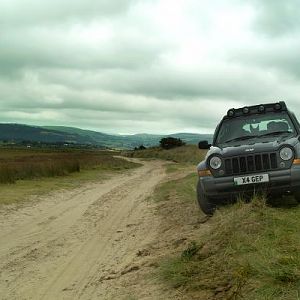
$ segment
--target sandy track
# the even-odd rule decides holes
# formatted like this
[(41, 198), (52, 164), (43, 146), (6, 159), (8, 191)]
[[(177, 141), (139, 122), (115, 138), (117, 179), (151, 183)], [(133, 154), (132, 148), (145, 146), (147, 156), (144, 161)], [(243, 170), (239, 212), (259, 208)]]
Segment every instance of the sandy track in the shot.
[[(119, 286), (118, 279), (142, 268), (137, 253), (141, 253), (157, 236), (159, 224), (155, 219), (151, 205), (146, 199), (160, 181), (164, 179), (165, 174), (162, 162), (145, 162), (141, 168), (117, 176), (102, 183), (86, 186), (77, 190), (54, 194), (39, 202), (15, 211), (0, 211), (0, 299), (118, 299), (123, 293), (125, 287)], [(147, 292), (141, 298), (147, 299)]]

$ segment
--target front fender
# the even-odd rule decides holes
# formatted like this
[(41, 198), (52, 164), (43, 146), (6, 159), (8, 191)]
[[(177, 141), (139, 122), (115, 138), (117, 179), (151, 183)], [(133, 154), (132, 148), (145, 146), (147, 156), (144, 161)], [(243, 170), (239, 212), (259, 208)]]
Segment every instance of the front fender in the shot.
[(203, 171), (207, 169), (206, 160), (204, 160), (200, 162), (197, 167), (197, 171)]

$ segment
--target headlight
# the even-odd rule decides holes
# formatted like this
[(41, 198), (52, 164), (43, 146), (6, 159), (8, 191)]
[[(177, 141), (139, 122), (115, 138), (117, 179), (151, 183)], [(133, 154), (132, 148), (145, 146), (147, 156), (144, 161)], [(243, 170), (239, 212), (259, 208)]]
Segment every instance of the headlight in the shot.
[(292, 159), (294, 155), (294, 153), (292, 149), (288, 147), (283, 147), (285, 148), (282, 148), (280, 152), (280, 156), (282, 160), (287, 161)]
[(222, 160), (217, 156), (215, 156), (211, 158), (210, 161), (210, 167), (215, 170), (216, 170), (220, 168), (222, 164)]

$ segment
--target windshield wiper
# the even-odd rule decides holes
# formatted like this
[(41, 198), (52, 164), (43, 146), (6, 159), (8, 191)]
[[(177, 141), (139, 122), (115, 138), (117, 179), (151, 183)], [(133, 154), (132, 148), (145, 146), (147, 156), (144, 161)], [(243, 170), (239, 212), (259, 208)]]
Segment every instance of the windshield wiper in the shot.
[(258, 135), (245, 135), (247, 136), (243, 136), (228, 140), (223, 143), (226, 143), (238, 141), (246, 140), (259, 137)]
[(259, 135), (259, 137), (270, 136), (275, 135), (273, 136), (284, 134), (293, 134), (292, 132), (288, 131), (277, 131), (273, 132), (270, 132), (265, 134)]

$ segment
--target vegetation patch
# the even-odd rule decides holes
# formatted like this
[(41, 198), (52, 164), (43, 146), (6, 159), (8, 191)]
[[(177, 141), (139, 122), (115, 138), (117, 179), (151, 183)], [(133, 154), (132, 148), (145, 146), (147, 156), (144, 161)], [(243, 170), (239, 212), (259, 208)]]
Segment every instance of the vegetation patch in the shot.
[[(300, 209), (292, 199), (274, 200), (271, 207), (263, 197), (256, 196), (249, 204), (241, 201), (233, 205), (223, 206), (209, 221), (205, 231), (188, 243), (183, 250), (177, 251), (170, 249), (170, 253), (177, 253), (164, 258), (160, 263), (159, 272), (159, 277), (171, 287), (181, 292), (188, 299), (299, 299), (300, 291), (300, 221)], [(167, 215), (163, 215), (167, 227), (178, 225), (183, 228), (190, 219), (186, 217), (178, 224), (178, 219), (183, 217), (176, 211), (186, 209), (186, 214), (190, 215), (195, 210), (197, 174), (193, 173), (185, 177), (163, 183), (155, 191), (153, 199), (161, 204), (162, 209), (161, 214), (167, 211)], [(175, 172), (180, 169), (181, 164), (171, 165), (170, 172)]]
[(187, 145), (171, 149), (163, 149), (159, 147), (155, 147), (142, 150), (128, 151), (124, 153), (126, 156), (139, 158), (150, 159), (160, 159), (174, 162), (179, 163), (196, 165), (203, 159), (207, 151), (205, 150), (200, 150), (194, 145)]
[[(152, 197), (158, 204), (158, 213), (162, 215), (162, 228), (167, 231), (171, 227), (181, 228), (181, 235), (184, 227), (184, 233), (187, 237), (187, 228), (200, 234), (192, 234), (186, 239), (190, 242), (182, 248), (173, 245), (174, 240), (169, 243), (169, 256), (163, 258), (159, 263), (158, 275), (164, 282), (184, 295), (183, 299), (226, 299), (267, 300), (280, 299), (289, 300), (300, 299), (300, 209), (291, 198), (275, 199), (268, 201), (262, 196), (256, 196), (248, 203), (240, 201), (233, 205), (223, 206), (216, 213), (205, 225), (205, 230), (198, 232), (198, 224), (188, 227), (188, 223), (196, 219), (195, 215), (196, 187), (197, 175), (193, 173), (185, 177), (166, 182), (157, 187)], [(156, 148), (151, 148), (141, 151), (133, 151), (127, 155), (135, 157), (165, 159), (176, 163), (167, 165), (167, 173), (175, 175), (191, 166), (195, 166), (205, 155), (207, 151), (199, 151), (196, 146), (189, 145), (167, 150)], [(203, 216), (199, 209), (199, 222), (201, 226)]]
[[(300, 213), (300, 207), (285, 208), (279, 207), (269, 207), (263, 197), (256, 197), (249, 203), (239, 202), (235, 205), (222, 208), (210, 221), (210, 230), (197, 240), (190, 243), (185, 250), (175, 256), (164, 259), (160, 265), (160, 277), (174, 288), (181, 290), (192, 299), (197, 299), (197, 295), (205, 291), (208, 299), (299, 299), (300, 291), (300, 225), (299, 221)], [(190, 193), (180, 186), (180, 190), (184, 195), (181, 199), (190, 199)], [(181, 181), (184, 187), (189, 181), (188, 177)], [(174, 185), (167, 184), (173, 190), (178, 186), (178, 182)]]
[(180, 138), (169, 137), (165, 137), (160, 140), (160, 147), (167, 150), (170, 149), (183, 146), (185, 145), (185, 141), (184, 143)]
[(63, 151), (59, 150), (33, 149), (1, 149), (0, 158), (0, 205), (16, 203), (31, 199), (34, 195), (39, 196), (51, 191), (55, 191), (66, 188), (75, 188), (86, 182), (99, 182), (111, 175), (122, 171), (140, 166), (140, 164), (131, 162), (113, 156), (120, 153), (107, 151), (87, 150), (68, 150)]
[(19, 180), (35, 179), (43, 177), (48, 177), (63, 176), (72, 173), (79, 172), (83, 170), (91, 169), (100, 167), (105, 170), (113, 170), (131, 168), (136, 164), (114, 157), (113, 154), (118, 154), (109, 151), (85, 150), (66, 150), (62, 151), (54, 150), (38, 150), (20, 149), (16, 150), (8, 149), (1, 149), (0, 158), (0, 183), (14, 183)]
[(187, 205), (190, 205), (191, 201), (196, 199), (196, 186), (197, 174), (192, 173), (182, 178), (165, 182), (157, 186), (154, 193), (152, 197), (154, 201), (158, 202), (165, 201), (171, 201), (175, 197), (181, 201), (188, 202)]

